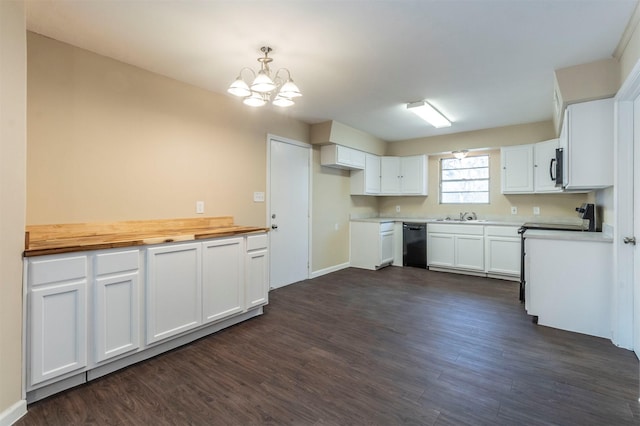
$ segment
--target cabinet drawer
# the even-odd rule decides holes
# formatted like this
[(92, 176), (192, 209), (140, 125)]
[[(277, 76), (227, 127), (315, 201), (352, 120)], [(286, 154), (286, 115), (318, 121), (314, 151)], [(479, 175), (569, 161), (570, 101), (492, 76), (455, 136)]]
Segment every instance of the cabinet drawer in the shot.
[(433, 232), (445, 234), (470, 235), (484, 235), (484, 225), (475, 225), (453, 224), (433, 224), (429, 223), (427, 228), (428, 232)]
[(485, 226), (485, 235), (490, 236), (513, 237), (519, 238), (518, 229), (520, 228), (516, 226)]
[(268, 245), (267, 238), (267, 234), (261, 234), (259, 235), (251, 235), (247, 237), (247, 246), (246, 251), (250, 251), (262, 249), (266, 249)]
[(128, 251), (98, 254), (95, 259), (96, 275), (103, 275), (127, 271), (130, 271), (139, 269), (139, 250), (128, 250)]
[(73, 256), (75, 257), (41, 259), (35, 260), (29, 260), (28, 272), (29, 280), (29, 284), (32, 286), (84, 278), (87, 276), (87, 256)]
[(394, 222), (382, 222), (384, 223), (380, 223), (380, 232), (384, 232), (393, 231), (394, 229)]

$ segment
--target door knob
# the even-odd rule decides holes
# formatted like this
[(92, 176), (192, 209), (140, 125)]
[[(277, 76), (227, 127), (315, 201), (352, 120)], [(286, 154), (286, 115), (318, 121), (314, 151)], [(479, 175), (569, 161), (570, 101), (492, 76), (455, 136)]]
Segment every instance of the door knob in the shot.
[(276, 229), (279, 227), (275, 224), (274, 224), (270, 226), (272, 227), (271, 228), (275, 230)]
[(634, 237), (625, 237), (623, 240), (624, 243), (627, 244), (636, 245), (636, 238)]

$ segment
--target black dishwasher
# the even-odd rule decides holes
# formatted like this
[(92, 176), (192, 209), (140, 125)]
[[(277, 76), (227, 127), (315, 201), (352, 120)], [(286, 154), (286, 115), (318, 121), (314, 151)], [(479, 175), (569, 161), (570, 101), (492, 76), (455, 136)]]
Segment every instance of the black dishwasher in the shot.
[(407, 266), (423, 268), (427, 269), (427, 244), (426, 223), (403, 223), (403, 266)]

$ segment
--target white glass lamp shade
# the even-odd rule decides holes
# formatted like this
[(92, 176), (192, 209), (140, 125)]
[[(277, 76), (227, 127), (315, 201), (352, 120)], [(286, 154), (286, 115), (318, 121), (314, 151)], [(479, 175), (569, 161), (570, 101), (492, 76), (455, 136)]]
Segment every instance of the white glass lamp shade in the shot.
[(287, 98), (292, 98), (302, 96), (302, 94), (297, 86), (293, 81), (292, 79), (289, 79), (281, 88), (279, 92), (279, 96), (280, 95)]
[(460, 160), (466, 157), (468, 153), (468, 150), (463, 150), (459, 151), (452, 151), (452, 153), (455, 158)]
[(289, 98), (279, 95), (278, 94), (274, 100), (273, 100), (272, 104), (281, 107), (286, 107), (294, 105), (294, 101)]
[(262, 93), (266, 93), (270, 92), (275, 89), (276, 85), (270, 77), (262, 70), (258, 72), (258, 73), (251, 86), (251, 90), (257, 92)]
[(240, 97), (245, 97), (250, 95), (251, 91), (247, 83), (242, 80), (240, 76), (230, 85), (227, 91), (231, 94)]
[(249, 106), (256, 107), (260, 107), (265, 105), (266, 104), (266, 100), (264, 98), (260, 93), (252, 92), (250, 96), (246, 97), (243, 101), (244, 104)]

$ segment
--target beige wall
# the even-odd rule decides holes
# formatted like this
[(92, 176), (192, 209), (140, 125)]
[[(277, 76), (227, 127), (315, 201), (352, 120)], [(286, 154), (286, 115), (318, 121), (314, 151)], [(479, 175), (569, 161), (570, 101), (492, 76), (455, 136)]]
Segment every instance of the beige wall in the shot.
[[(576, 218), (574, 208), (583, 202), (587, 202), (587, 194), (511, 195), (500, 194), (500, 151), (496, 147), (540, 142), (554, 137), (553, 123), (550, 121), (512, 126), (390, 143), (388, 150), (389, 155), (401, 155), (432, 154), (429, 158), (429, 197), (381, 197), (379, 204), (380, 216), (425, 216), (429, 217), (454, 216), (462, 212), (475, 211), (481, 218), (511, 218), (518, 221), (532, 219), (534, 206), (540, 207), (542, 218), (558, 217)], [(439, 204), (438, 196), (439, 186), (439, 160), (444, 157), (451, 158), (451, 150), (473, 149), (469, 155), (489, 153), (490, 157), (490, 203), (486, 205), (473, 204), (447, 205)], [(510, 215), (511, 206), (517, 206), (518, 215)], [(402, 212), (396, 213), (396, 206), (400, 206)], [(481, 148), (495, 148), (487, 150)]]
[(26, 50), (24, 5), (22, 1), (0, 1), (0, 207), (0, 311), (0, 423), (7, 424), (24, 412), (25, 404), (22, 398), (22, 252), (24, 248), (26, 149)]
[(386, 142), (374, 136), (362, 131), (348, 126), (334, 120), (312, 125), (310, 135), (312, 144), (317, 144), (322, 145), (330, 143), (337, 144), (378, 155), (384, 155), (386, 151), (387, 146)]
[[(268, 109), (250, 109), (230, 97), (212, 93), (33, 33), (28, 33), (28, 139), (28, 186), (27, 223), (36, 224), (186, 217), (195, 217), (195, 201), (205, 200), (205, 216), (233, 215), (239, 224), (266, 225), (266, 204), (252, 202), (253, 191), (266, 191), (266, 139), (268, 133), (308, 142), (310, 126)], [(315, 271), (349, 262), (349, 214), (377, 215), (377, 199), (353, 200), (349, 198), (349, 176), (345, 172), (320, 166), (319, 146), (314, 146), (312, 207), (313, 211), (311, 268)]]
[(253, 191), (265, 191), (267, 133), (308, 142), (309, 125), (267, 108), (250, 110), (235, 99), (198, 88), (32, 33), (28, 33), (28, 137), (27, 224), (36, 224), (162, 218), (195, 217), (195, 201), (205, 201), (205, 216), (233, 215), (239, 224), (266, 225), (266, 203), (253, 203)]
[(637, 6), (616, 50), (615, 56), (620, 59), (620, 69), (621, 75), (620, 79), (621, 83), (624, 82), (640, 58), (640, 5)]
[(350, 176), (349, 171), (320, 166), (320, 146), (313, 146), (313, 183), (312, 264), (313, 273), (349, 262), (349, 222), (351, 214), (368, 217), (378, 215), (377, 197), (350, 197)]

